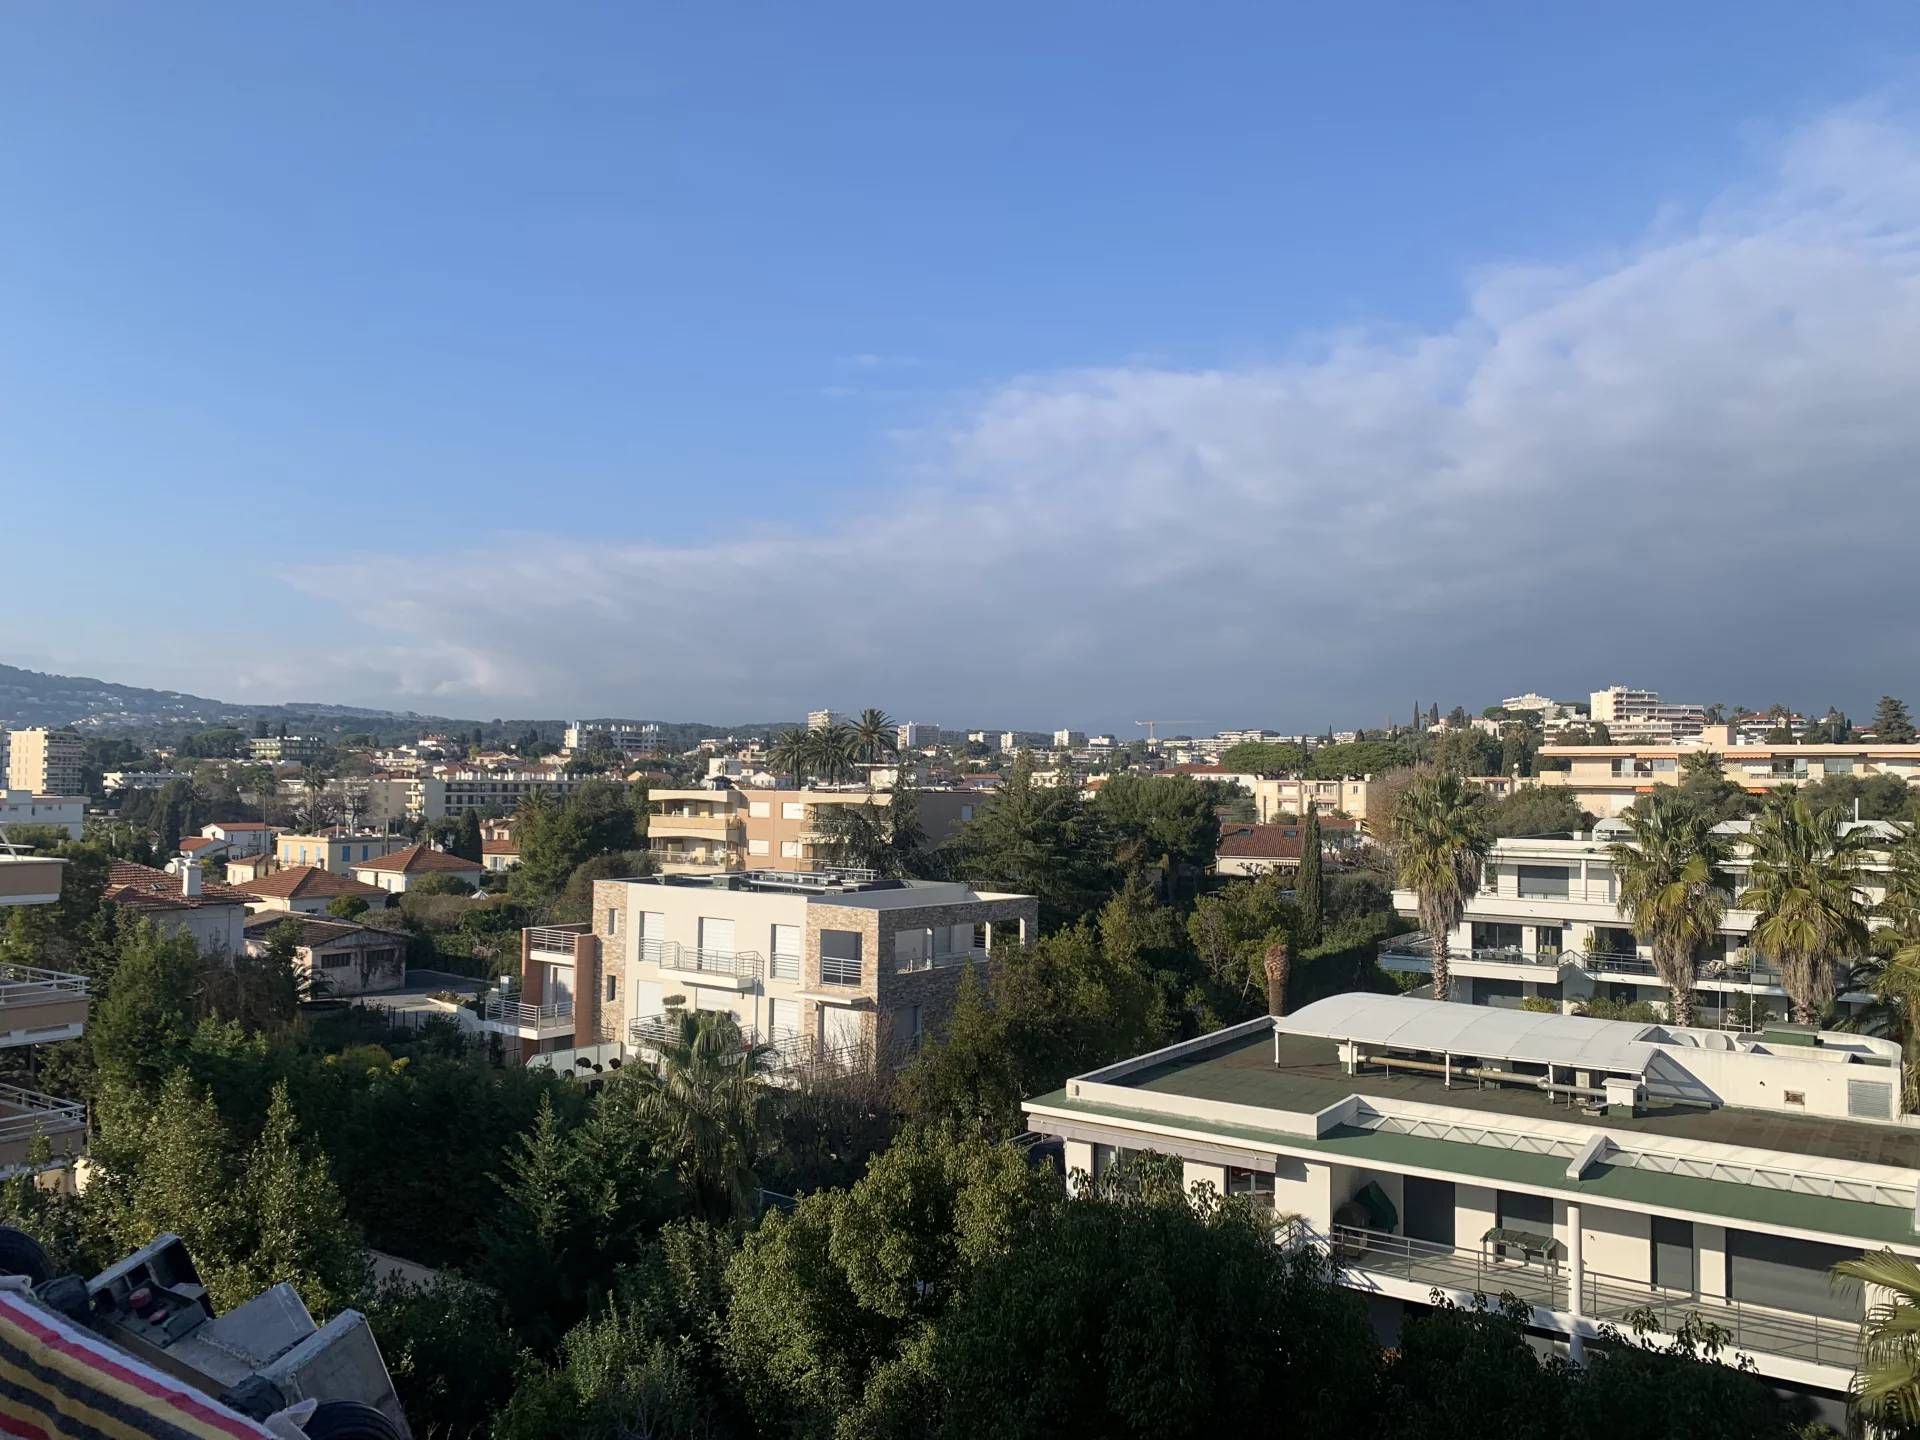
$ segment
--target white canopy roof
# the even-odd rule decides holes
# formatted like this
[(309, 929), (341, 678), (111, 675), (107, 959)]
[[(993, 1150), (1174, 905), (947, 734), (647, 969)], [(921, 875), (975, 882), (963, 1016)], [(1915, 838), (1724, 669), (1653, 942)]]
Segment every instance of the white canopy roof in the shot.
[(1353, 992), (1322, 999), (1274, 1022), (1278, 1032), (1388, 1048), (1593, 1069), (1615, 1073), (1642, 1074), (1656, 1053), (1652, 1044), (1669, 1038), (1659, 1025), (1485, 1007), (1405, 996)]

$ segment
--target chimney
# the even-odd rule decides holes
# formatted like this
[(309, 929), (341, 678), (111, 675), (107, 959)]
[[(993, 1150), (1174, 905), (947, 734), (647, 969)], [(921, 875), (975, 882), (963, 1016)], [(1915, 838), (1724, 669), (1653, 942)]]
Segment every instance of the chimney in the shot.
[(181, 864), (180, 871), (183, 897), (194, 898), (202, 895), (202, 869), (197, 859), (189, 857)]

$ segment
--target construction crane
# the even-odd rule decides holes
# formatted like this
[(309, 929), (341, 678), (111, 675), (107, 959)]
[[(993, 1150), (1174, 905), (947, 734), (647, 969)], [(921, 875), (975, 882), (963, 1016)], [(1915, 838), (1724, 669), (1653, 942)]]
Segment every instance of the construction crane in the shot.
[(1182, 720), (1159, 719), (1157, 720), (1138, 720), (1134, 722), (1137, 726), (1146, 728), (1148, 732), (1147, 740), (1150, 745), (1157, 743), (1156, 726), (1192, 724), (1197, 722)]

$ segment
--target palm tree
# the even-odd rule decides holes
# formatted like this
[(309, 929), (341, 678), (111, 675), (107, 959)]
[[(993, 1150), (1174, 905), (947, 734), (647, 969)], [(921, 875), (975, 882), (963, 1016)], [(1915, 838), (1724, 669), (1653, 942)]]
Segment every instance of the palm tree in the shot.
[(1621, 817), (1631, 828), (1633, 839), (1610, 846), (1611, 864), (1619, 883), (1618, 909), (1630, 919), (1635, 935), (1650, 945), (1654, 969), (1669, 989), (1673, 1022), (1684, 1027), (1692, 1023), (1697, 953), (1718, 934), (1731, 881), (1723, 869), (1724, 843), (1714, 832), (1708, 818), (1689, 809), (1672, 791), (1662, 789), (1647, 796)]
[(1680, 765), (1680, 778), (1683, 784), (1688, 779), (1717, 781), (1723, 778), (1723, 760), (1720, 754), (1710, 749), (1702, 749), (1690, 753), (1683, 758)]
[(1263, 956), (1263, 962), (1266, 979), (1269, 1015), (1285, 1016), (1287, 1005), (1287, 993), (1290, 980), (1291, 966), (1290, 948), (1284, 936), (1279, 936), (1266, 946)]
[(812, 761), (811, 732), (798, 728), (789, 728), (778, 735), (769, 751), (769, 762), (776, 771), (792, 774), (797, 784), (801, 782)]
[(1920, 1423), (1920, 1269), (1913, 1260), (1885, 1250), (1834, 1265), (1833, 1274), (1880, 1288), (1887, 1296), (1866, 1312), (1858, 1366), (1852, 1389), (1859, 1411), (1880, 1426), (1903, 1433)]
[(1759, 912), (1752, 931), (1753, 946), (1778, 964), (1797, 1022), (1814, 1025), (1835, 997), (1842, 957), (1857, 957), (1867, 946), (1866, 908), (1861, 889), (1865, 832), (1848, 830), (1838, 812), (1814, 813), (1801, 795), (1790, 790), (1770, 796), (1750, 834), (1753, 854), (1749, 887), (1738, 897), (1741, 907)]
[(843, 723), (837, 723), (809, 731), (807, 737), (809, 768), (817, 777), (830, 783), (844, 779), (853, 768), (858, 752), (858, 742), (854, 728)]
[(1408, 786), (1394, 809), (1392, 825), (1400, 885), (1415, 892), (1421, 925), (1431, 943), (1434, 998), (1445, 1001), (1450, 997), (1449, 934), (1477, 889), (1491, 842), (1479, 793), (1451, 772), (1424, 770)]
[(721, 1224), (752, 1212), (759, 1186), (752, 1165), (756, 1144), (769, 1126), (770, 1089), (766, 1078), (773, 1056), (772, 1048), (743, 1035), (734, 1017), (723, 1012), (679, 1012), (677, 1035), (656, 1044), (657, 1058), (651, 1066), (629, 1066), (620, 1075), (640, 1088), (635, 1107), (660, 1138), (661, 1147), (694, 1197), (696, 1208), (710, 1223)]
[(1903, 1050), (1903, 1110), (1920, 1109), (1920, 927), (1880, 929), (1873, 937), (1876, 944), (1891, 944), (1888, 955), (1868, 957), (1852, 966), (1843, 984), (1844, 991), (1869, 993), (1872, 1001), (1838, 1022), (1838, 1027), (1895, 1040)]
[(876, 708), (866, 708), (851, 727), (858, 757), (870, 767), (880, 764), (884, 759), (898, 754), (897, 727), (884, 711)]

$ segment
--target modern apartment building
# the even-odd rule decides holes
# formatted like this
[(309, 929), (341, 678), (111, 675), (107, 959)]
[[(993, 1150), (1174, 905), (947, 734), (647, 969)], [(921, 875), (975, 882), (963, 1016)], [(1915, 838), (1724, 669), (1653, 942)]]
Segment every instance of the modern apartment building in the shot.
[(1086, 732), (1070, 729), (1057, 729), (1053, 732), (1052, 741), (1054, 749), (1072, 749), (1085, 747), (1087, 741)]
[(75, 794), (39, 794), (29, 791), (0, 788), (0, 827), (52, 828), (61, 830), (71, 839), (81, 839), (84, 828), (85, 798)]
[(811, 731), (824, 730), (846, 722), (846, 716), (832, 709), (811, 710), (807, 715), (806, 728)]
[[(888, 804), (888, 795), (859, 788), (831, 789), (726, 788), (653, 789), (649, 793), (649, 850), (664, 874), (702, 874), (753, 869), (814, 870), (826, 862), (813, 817), (820, 806)], [(919, 820), (931, 846), (941, 843), (972, 816), (980, 798), (972, 791), (927, 789), (915, 791)]]
[(1147, 1151), (1181, 1157), (1189, 1187), (1204, 1183), (1290, 1218), (1282, 1238), (1332, 1251), (1337, 1281), (1364, 1294), (1372, 1321), (1391, 1344), (1403, 1319), (1435, 1301), (1512, 1294), (1529, 1307), (1529, 1326), (1577, 1361), (1604, 1325), (1628, 1331), (1641, 1312), (1668, 1335), (1695, 1316), (1728, 1332), (1726, 1359), (1839, 1415), (1856, 1359), (1863, 1295), (1829, 1276), (1835, 1261), (1885, 1247), (1919, 1256), (1920, 1130), (1895, 1116), (1900, 1054), (1894, 1042), (1851, 1034), (1740, 1037), (1659, 1025), (1483, 1010), (1408, 997), (1357, 993), (1323, 999), (1287, 1017), (1258, 1019), (1086, 1074), (1024, 1106), (1032, 1129), (1064, 1140), (1068, 1170), (1095, 1176), (1125, 1153)]
[(1727, 726), (1710, 726), (1701, 731), (1697, 743), (1618, 743), (1601, 746), (1548, 744), (1538, 751), (1542, 762), (1566, 765), (1565, 769), (1542, 769), (1538, 783), (1568, 788), (1581, 808), (1601, 818), (1616, 817), (1637, 799), (1660, 785), (1679, 783), (1686, 759), (1708, 751), (1718, 760), (1724, 777), (1759, 796), (1782, 784), (1801, 784), (1836, 776), (1890, 775), (1910, 785), (1920, 781), (1920, 744), (1883, 744), (1856, 741), (1843, 744), (1742, 745), (1734, 742)]
[(659, 724), (613, 720), (601, 721), (576, 721), (568, 724), (563, 737), (565, 748), (570, 752), (583, 751), (596, 742), (602, 742), (627, 755), (647, 754), (659, 751), (661, 731)]
[(406, 848), (412, 843), (408, 837), (380, 832), (354, 832), (337, 829), (315, 834), (280, 834), (275, 837), (275, 857), (279, 867), (313, 866), (343, 877), (348, 875), (353, 865)]
[(1251, 785), (1258, 820), (1263, 824), (1276, 822), (1284, 817), (1304, 818), (1310, 803), (1324, 816), (1340, 815), (1356, 820), (1365, 826), (1377, 782), (1373, 776), (1363, 776), (1332, 780), (1293, 778), (1256, 778)]
[(1590, 694), (1589, 717), (1592, 722), (1606, 725), (1614, 739), (1621, 741), (1670, 742), (1699, 734), (1707, 722), (1705, 707), (1697, 704), (1663, 703), (1656, 692), (1615, 685)]
[(896, 733), (896, 741), (899, 749), (903, 751), (914, 750), (937, 741), (940, 732), (938, 726), (919, 722), (908, 722), (898, 725)]
[[(1601, 822), (1594, 831), (1571, 837), (1508, 837), (1495, 841), (1478, 890), (1449, 937), (1449, 967), (1455, 1001), (1512, 1009), (1531, 999), (1568, 1009), (1593, 997), (1626, 1004), (1642, 1000), (1664, 1006), (1669, 994), (1652, 965), (1650, 946), (1638, 941), (1620, 907), (1609, 847), (1629, 833), (1620, 822)], [(1750, 946), (1755, 913), (1729, 907), (1709, 956), (1700, 964), (1695, 996), (1696, 1024), (1752, 1030), (1791, 1013), (1779, 972)], [(1427, 939), (1411, 933), (1381, 942), (1379, 962), (1387, 970), (1425, 974), (1432, 970)], [(1719, 828), (1734, 849), (1727, 867), (1733, 897), (1747, 888), (1751, 860), (1742, 841), (1749, 822), (1729, 822)], [(1883, 852), (1870, 855), (1862, 893), (1875, 905), (1884, 898), (1887, 861)], [(1417, 919), (1417, 899), (1411, 890), (1395, 890), (1392, 901), (1401, 917)], [(1874, 834), (1891, 839), (1895, 832), (1886, 822), (1863, 822)], [(1841, 996), (1849, 1007), (1867, 1002), (1864, 993)]]
[(319, 758), (328, 749), (328, 743), (323, 737), (287, 735), (251, 738), (248, 743), (250, 758), (256, 762), (269, 763), (306, 763)]
[[(0, 1179), (28, 1170), (67, 1170), (86, 1147), (87, 1113), (85, 1104), (13, 1085), (0, 1085)], [(82, 1036), (89, 1014), (88, 981), (80, 975), (23, 964), (0, 964), (0, 1049), (14, 1049)], [(0, 830), (0, 912), (14, 906), (52, 904), (60, 897), (66, 861), (22, 853), (6, 843)], [(50, 1148), (45, 1162), (35, 1159), (33, 1152), (40, 1139)]]
[(6, 788), (40, 795), (81, 796), (85, 794), (83, 775), (84, 741), (73, 731), (44, 728), (10, 731)]
[(428, 821), (464, 815), (470, 809), (486, 815), (509, 814), (533, 796), (542, 796), (557, 803), (568, 799), (590, 777), (542, 767), (512, 770), (462, 770), (442, 775), (419, 776), (386, 784), (404, 786), (404, 812), (407, 819)]
[(591, 925), (534, 928), (524, 932), (520, 983), (487, 996), (483, 1015), (490, 1029), (521, 1044), (523, 1055), (567, 1067), (580, 1051), (614, 1059), (647, 1050), (669, 1023), (670, 1011), (727, 1011), (746, 1034), (774, 1046), (782, 1066), (830, 1065), (855, 1069), (891, 1064), (944, 1022), (965, 965), (985, 965), (995, 943), (1028, 940), (1037, 933), (1037, 901), (1029, 896), (976, 892), (961, 884), (880, 880), (853, 870), (809, 874), (753, 871), (712, 877), (664, 876), (596, 882)]

